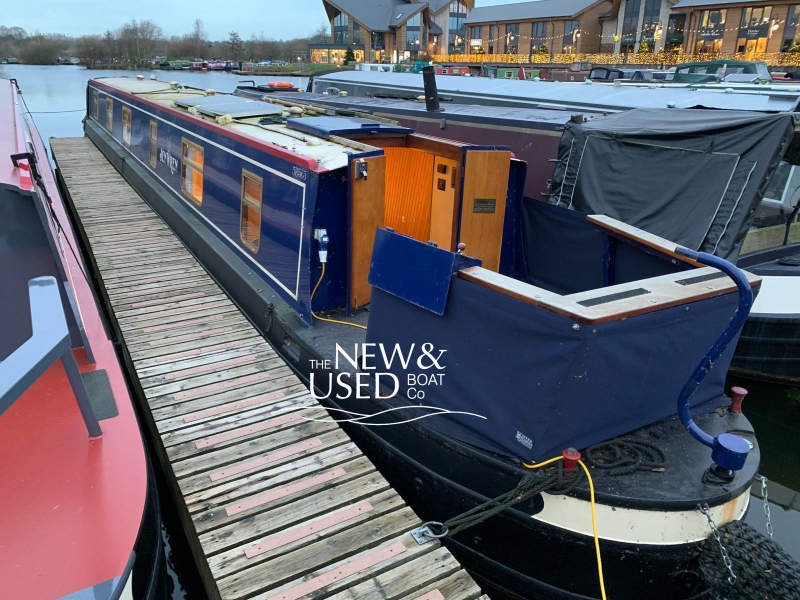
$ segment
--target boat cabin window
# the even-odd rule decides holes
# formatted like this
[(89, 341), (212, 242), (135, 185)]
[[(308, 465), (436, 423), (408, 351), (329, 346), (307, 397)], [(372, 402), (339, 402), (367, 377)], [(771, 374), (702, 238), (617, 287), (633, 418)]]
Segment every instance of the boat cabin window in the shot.
[(182, 146), (181, 189), (187, 197), (198, 205), (202, 205), (203, 193), (203, 175), (204, 153), (203, 148), (183, 138)]
[(240, 237), (243, 244), (254, 253), (258, 252), (260, 243), (263, 178), (243, 169), (242, 175), (241, 196), (240, 231)]
[(93, 116), (94, 120), (99, 121), (99, 93), (96, 89), (93, 93)]
[(126, 107), (122, 107), (122, 140), (124, 145), (130, 147), (131, 143), (131, 126), (132, 118), (130, 109)]
[(154, 121), (150, 121), (149, 134), (149, 159), (150, 165), (154, 170), (157, 165), (157, 140), (158, 142), (157, 123)]
[(111, 133), (113, 129), (113, 99), (106, 97), (106, 129)]

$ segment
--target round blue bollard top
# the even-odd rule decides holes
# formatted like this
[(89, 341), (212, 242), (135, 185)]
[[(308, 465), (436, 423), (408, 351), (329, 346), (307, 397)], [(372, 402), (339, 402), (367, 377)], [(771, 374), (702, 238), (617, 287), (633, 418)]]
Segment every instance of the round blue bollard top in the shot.
[(736, 435), (727, 433), (723, 433), (714, 439), (714, 445), (712, 451), (712, 459), (716, 464), (725, 469), (736, 471), (742, 469), (745, 463), (751, 447), (749, 443), (744, 439)]

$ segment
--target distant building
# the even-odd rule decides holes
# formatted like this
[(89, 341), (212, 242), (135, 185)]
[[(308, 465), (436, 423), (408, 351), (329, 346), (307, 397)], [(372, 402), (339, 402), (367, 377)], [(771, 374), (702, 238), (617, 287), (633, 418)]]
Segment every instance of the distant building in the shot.
[(611, 11), (601, 17), (603, 24), (600, 48), (601, 52), (625, 54), (642, 51), (654, 52), (679, 50), (684, 44), (685, 14), (671, 14), (671, 10), (678, 0), (613, 0)]
[(322, 0), (331, 24), (332, 44), (309, 44), (309, 55), (311, 62), (341, 64), (348, 48), (352, 49), (357, 62), (389, 62), (414, 61), (425, 55), (448, 53), (465, 53), (467, 49), (465, 22), (475, 0)]
[(771, 2), (766, 5), (762, 3), (718, 0), (680, 0), (673, 8), (674, 16), (679, 15), (683, 18), (685, 25), (684, 49), (689, 53), (744, 53), (746, 59), (755, 54), (787, 51), (800, 42), (800, 5), (796, 2)]
[(612, 0), (538, 0), (534, 1), (474, 8), (466, 19), (469, 39), (469, 52), (473, 54), (517, 54), (527, 56), (532, 54), (593, 53), (599, 52), (602, 29), (601, 17), (612, 10)]

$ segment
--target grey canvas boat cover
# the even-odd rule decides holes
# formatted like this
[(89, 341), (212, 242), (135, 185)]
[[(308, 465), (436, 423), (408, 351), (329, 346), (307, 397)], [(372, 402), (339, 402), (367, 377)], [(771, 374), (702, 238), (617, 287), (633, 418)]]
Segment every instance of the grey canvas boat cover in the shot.
[(761, 201), (768, 181), (780, 162), (794, 136), (794, 117), (790, 114), (766, 114), (743, 111), (640, 109), (578, 123), (568, 123), (562, 136), (549, 202), (587, 214), (604, 214), (684, 246), (718, 255), (729, 260), (735, 260), (756, 208)]

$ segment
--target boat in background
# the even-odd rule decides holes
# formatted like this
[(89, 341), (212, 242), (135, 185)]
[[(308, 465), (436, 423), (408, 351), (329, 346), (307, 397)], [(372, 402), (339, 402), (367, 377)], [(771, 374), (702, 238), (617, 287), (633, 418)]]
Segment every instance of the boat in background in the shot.
[[(711, 531), (696, 505), (706, 503), (717, 525), (742, 518), (748, 507), (750, 485), (758, 470), (761, 454), (752, 426), (725, 394), (724, 379), (738, 333), (761, 281), (717, 257), (700, 254), (601, 215), (592, 216), (522, 197), (526, 165), (512, 157), (508, 147), (471, 145), (423, 135), (393, 123), (329, 115), (312, 107), (290, 112), (283, 106), (154, 81), (116, 78), (89, 81), (85, 133), (182, 240), (376, 464), (381, 472), (423, 518), (442, 522), (518, 488), (531, 472), (525, 465), (554, 457), (570, 446), (586, 449), (591, 459), (608, 596), (622, 599), (685, 600), (707, 594), (698, 569), (698, 551)], [(543, 469), (549, 483), (525, 500), (442, 540), (488, 591), (519, 597), (583, 599), (600, 597), (595, 576), (574, 577), (574, 564), (595, 564), (589, 483), (568, 464)], [(624, 473), (602, 466), (610, 443), (640, 455)], [(365, 382), (358, 395), (346, 381)]]
[[(160, 600), (166, 597), (166, 570), (157, 490), (121, 361), (104, 328), (104, 319), (87, 276), (88, 271), (55, 180), (45, 147), (27, 111), (15, 80), (0, 80), (0, 212), (0, 274), (3, 282), (0, 298), (3, 332), (0, 342), (0, 454), (3, 506), (0, 518), (0, 576), (3, 597), (48, 600), (53, 598), (134, 599)], [(111, 228), (110, 235), (126, 235)]]

